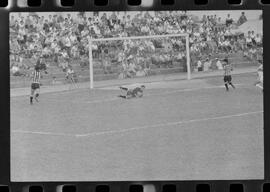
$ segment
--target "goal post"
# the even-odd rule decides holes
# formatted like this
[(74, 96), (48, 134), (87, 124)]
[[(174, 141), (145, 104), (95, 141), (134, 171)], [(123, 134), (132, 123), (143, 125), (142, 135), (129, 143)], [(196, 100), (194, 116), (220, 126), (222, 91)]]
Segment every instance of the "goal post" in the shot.
[(132, 40), (151, 39), (160, 38), (179, 37), (184, 37), (185, 39), (186, 57), (186, 63), (187, 75), (187, 79), (190, 80), (191, 79), (191, 75), (190, 56), (189, 35), (190, 34), (185, 33), (181, 33), (183, 34), (173, 34), (159, 35), (141, 36), (120, 37), (104, 38), (91, 38), (88, 36), (89, 57), (89, 66), (90, 84), (90, 89), (93, 89), (94, 87), (94, 80), (93, 76), (94, 74), (93, 69), (94, 71), (93, 64), (93, 59), (92, 50), (93, 52), (92, 46), (94, 42), (116, 41)]
[(186, 60), (187, 69), (187, 79), (190, 80), (191, 78), (191, 73), (190, 58), (190, 53), (189, 40), (189, 36), (187, 33), (185, 37), (186, 37), (186, 55), (187, 61)]
[(93, 89), (94, 88), (94, 84), (93, 80), (94, 82), (93, 75), (94, 75), (93, 70), (93, 63), (92, 48), (92, 41), (89, 37), (89, 66), (90, 82), (90, 89)]

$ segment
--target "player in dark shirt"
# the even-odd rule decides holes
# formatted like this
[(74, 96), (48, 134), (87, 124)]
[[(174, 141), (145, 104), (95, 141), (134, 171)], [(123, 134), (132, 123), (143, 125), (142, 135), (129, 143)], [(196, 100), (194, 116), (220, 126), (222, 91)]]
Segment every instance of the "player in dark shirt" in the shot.
[(134, 98), (143, 97), (143, 92), (145, 88), (145, 86), (143, 85), (139, 86), (141, 87), (136, 87), (132, 89), (126, 88), (128, 87), (122, 87), (121, 85), (120, 89), (125, 91), (125, 93), (123, 96), (122, 94), (118, 96), (126, 99)]
[(235, 90), (235, 87), (232, 83), (231, 71), (233, 70), (231, 65), (228, 63), (228, 59), (226, 57), (223, 61), (225, 62), (224, 69), (224, 80), (226, 91), (229, 91), (229, 89), (228, 85), (231, 85)]

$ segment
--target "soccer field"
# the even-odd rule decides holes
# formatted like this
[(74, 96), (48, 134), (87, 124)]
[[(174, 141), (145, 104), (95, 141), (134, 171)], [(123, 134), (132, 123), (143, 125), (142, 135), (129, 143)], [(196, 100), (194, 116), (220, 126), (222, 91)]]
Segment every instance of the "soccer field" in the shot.
[(101, 88), (92, 90), (82, 89), (53, 93), (41, 94), (40, 102), (30, 106), (28, 96), (11, 97), (11, 181), (107, 181), (126, 180), (130, 181), (151, 180), (202, 180), (209, 179), (213, 180), (234, 179), (264, 179), (263, 128), (263, 95), (260, 89), (253, 85), (256, 78), (255, 72), (233, 76), (233, 81), (236, 86), (235, 90), (225, 91), (222, 77), (214, 77), (202, 79), (167, 81), (147, 83), (144, 98), (126, 100), (118, 97), (120, 90), (115, 86)]

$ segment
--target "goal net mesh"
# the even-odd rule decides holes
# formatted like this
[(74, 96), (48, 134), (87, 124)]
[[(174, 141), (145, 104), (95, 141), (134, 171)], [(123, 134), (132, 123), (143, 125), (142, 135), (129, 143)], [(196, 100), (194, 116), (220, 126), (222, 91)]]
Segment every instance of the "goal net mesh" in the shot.
[(182, 73), (184, 78), (188, 78), (187, 74), (188, 70), (187, 60), (189, 56), (187, 52), (188, 47), (187, 36), (183, 34), (175, 36), (171, 35), (169, 36), (163, 35), (165, 36), (141, 37), (125, 38), (95, 39), (89, 40), (91, 45), (89, 57), (90, 71), (90, 82), (93, 88), (93, 82), (101, 80), (118, 79), (140, 78), (141, 77), (150, 78), (159, 75), (166, 75), (178, 73)]

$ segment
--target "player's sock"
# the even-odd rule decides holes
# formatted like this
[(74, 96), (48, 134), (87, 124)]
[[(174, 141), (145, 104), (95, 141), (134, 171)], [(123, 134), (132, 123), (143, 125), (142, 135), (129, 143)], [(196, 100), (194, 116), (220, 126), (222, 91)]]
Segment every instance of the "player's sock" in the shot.
[(33, 96), (30, 96), (30, 104), (33, 104)]
[(225, 84), (226, 90), (226, 91), (230, 91), (229, 90), (227, 83)]
[(230, 84), (235, 90), (235, 86), (231, 83)]
[(39, 93), (35, 94), (35, 98), (36, 102), (40, 101), (38, 99), (39, 94), (37, 94)]

